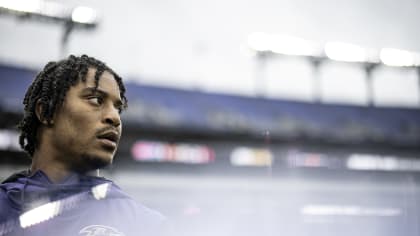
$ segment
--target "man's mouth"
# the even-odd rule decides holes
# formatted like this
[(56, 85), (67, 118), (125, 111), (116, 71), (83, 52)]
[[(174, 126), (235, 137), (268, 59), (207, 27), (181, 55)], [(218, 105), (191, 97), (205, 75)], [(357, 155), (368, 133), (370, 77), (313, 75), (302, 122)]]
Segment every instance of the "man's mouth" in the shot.
[(115, 131), (108, 131), (106, 132), (101, 134), (96, 137), (101, 141), (103, 145), (110, 149), (116, 149), (119, 139), (119, 134)]

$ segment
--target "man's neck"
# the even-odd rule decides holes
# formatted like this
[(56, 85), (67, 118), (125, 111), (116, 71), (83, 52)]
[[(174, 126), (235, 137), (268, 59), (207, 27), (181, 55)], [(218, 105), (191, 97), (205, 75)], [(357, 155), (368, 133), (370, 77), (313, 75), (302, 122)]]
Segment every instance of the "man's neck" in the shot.
[[(61, 162), (57, 161), (58, 160), (49, 159), (48, 156), (41, 156), (35, 153), (32, 159), (32, 163), (30, 169), (30, 174), (34, 173), (39, 170), (43, 171), (47, 176), (52, 183), (59, 183), (66, 179), (69, 176), (75, 173), (72, 169)], [(89, 171), (85, 173), (76, 173), (80, 174), (100, 177), (99, 169), (95, 170)]]
[(57, 183), (61, 182), (69, 176), (72, 172), (68, 167), (61, 163), (55, 160), (51, 160), (46, 156), (41, 157), (41, 156), (36, 153), (35, 153), (33, 157), (31, 166), (30, 170), (32, 174), (33, 173), (39, 170), (42, 170), (48, 177), (53, 183)]

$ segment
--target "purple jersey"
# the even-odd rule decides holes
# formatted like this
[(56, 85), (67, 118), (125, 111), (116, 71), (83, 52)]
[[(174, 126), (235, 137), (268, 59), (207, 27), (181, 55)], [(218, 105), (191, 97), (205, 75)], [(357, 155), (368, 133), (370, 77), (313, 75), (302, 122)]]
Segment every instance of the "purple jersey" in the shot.
[(112, 236), (147, 235), (158, 235), (165, 218), (159, 213), (137, 203), (111, 181), (104, 178), (83, 175), (73, 174), (59, 184), (53, 184), (41, 170), (30, 175), (26, 170), (11, 176), (0, 185), (0, 235), (31, 235), (35, 236), (56, 235), (71, 236), (75, 235), (88, 236)]

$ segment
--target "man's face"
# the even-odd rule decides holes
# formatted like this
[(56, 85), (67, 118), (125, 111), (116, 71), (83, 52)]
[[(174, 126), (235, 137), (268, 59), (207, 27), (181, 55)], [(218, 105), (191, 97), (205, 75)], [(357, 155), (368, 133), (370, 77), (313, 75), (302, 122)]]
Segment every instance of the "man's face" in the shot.
[(122, 104), (119, 87), (113, 75), (107, 71), (103, 73), (99, 80), (97, 89), (95, 90), (94, 76), (97, 69), (90, 68), (86, 77), (86, 82), (80, 81), (69, 89), (64, 100), (62, 107), (58, 108), (53, 119), (53, 124), (51, 127), (51, 144), (53, 148), (59, 155), (58, 159), (68, 165), (76, 171), (88, 171), (103, 167), (111, 163), (114, 155), (116, 151), (121, 133), (122, 126), (120, 118), (120, 112)]

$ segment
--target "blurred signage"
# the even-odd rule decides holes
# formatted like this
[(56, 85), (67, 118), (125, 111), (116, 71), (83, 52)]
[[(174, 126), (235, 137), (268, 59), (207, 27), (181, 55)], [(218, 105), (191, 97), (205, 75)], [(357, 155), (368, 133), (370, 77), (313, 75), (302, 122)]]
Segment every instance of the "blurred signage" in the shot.
[(20, 151), (22, 151), (22, 149), (21, 149), (18, 141), (19, 139), (19, 133), (13, 130), (0, 130), (0, 150)]
[(306, 152), (297, 150), (290, 150), (287, 154), (287, 163), (289, 167), (321, 167), (334, 168), (338, 167), (337, 163), (334, 158), (323, 153), (310, 152)]
[(308, 152), (297, 150), (292, 150), (287, 152), (287, 165), (290, 167), (308, 167), (317, 168), (321, 167), (325, 168), (336, 169), (364, 170), (369, 171), (420, 171), (420, 160), (414, 158), (410, 158), (398, 156), (371, 154), (363, 154), (357, 153), (347, 154), (343, 153), (334, 155), (325, 153)]
[(240, 147), (236, 147), (232, 152), (230, 156), (230, 161), (232, 165), (237, 166), (271, 166), (273, 161), (273, 156), (272, 152), (268, 149), (264, 148), (260, 148)]
[(204, 145), (192, 144), (171, 144), (162, 142), (152, 141), (137, 141), (132, 147), (131, 152), (133, 157), (135, 161), (156, 162), (174, 162), (178, 163), (199, 164), (203, 164), (211, 162), (215, 160), (214, 150), (209, 147)]
[(376, 207), (370, 206), (348, 205), (320, 205), (313, 204), (309, 205), (305, 205), (301, 210), (301, 215), (322, 216), (369, 216), (390, 217), (394, 217), (402, 214), (403, 210), (401, 208), (393, 207)]
[(357, 154), (352, 154), (348, 157), (346, 165), (348, 169), (359, 170), (371, 170), (392, 171), (420, 171), (420, 160), (412, 158), (406, 158), (394, 156), (388, 156), (369, 154), (359, 154), (355, 153)]

